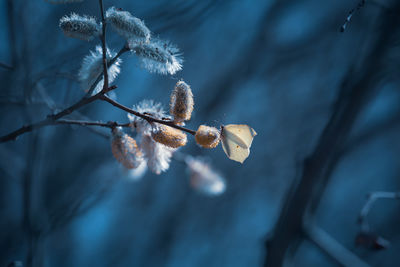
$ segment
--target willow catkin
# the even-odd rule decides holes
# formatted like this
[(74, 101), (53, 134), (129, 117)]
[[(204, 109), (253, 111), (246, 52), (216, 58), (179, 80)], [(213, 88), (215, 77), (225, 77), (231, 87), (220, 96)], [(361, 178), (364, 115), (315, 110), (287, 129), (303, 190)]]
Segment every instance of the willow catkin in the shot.
[(112, 141), (111, 146), (112, 152), (117, 161), (121, 163), (125, 167), (128, 169), (132, 169), (137, 168), (141, 164), (143, 160), (143, 156), (141, 151), (137, 145), (136, 141), (128, 135), (122, 132), (122, 130), (118, 128), (114, 128), (112, 134)]
[(173, 148), (177, 148), (186, 145), (187, 141), (187, 137), (185, 133), (180, 130), (168, 126), (162, 125), (158, 125), (157, 129), (153, 130), (152, 135), (153, 140), (166, 146)]
[(178, 81), (171, 95), (170, 108), (170, 114), (174, 116), (174, 122), (181, 122), (185, 121), (190, 120), (193, 109), (194, 103), (193, 95), (191, 89), (189, 85), (183, 81)]
[(130, 41), (141, 42), (149, 42), (151, 35), (150, 30), (146, 26), (143, 21), (133, 16), (127, 11), (120, 10), (114, 7), (110, 7), (106, 12), (106, 19), (116, 31), (119, 34), (125, 38)]
[(62, 17), (60, 20), (59, 26), (63, 31), (66, 36), (79, 39), (86, 41), (90, 41), (91, 40), (100, 34), (101, 30), (100, 29), (100, 25), (96, 22), (95, 18), (87, 16), (83, 16), (72, 13), (71, 15)]
[(152, 39), (150, 43), (146, 43), (129, 40), (128, 43), (130, 49), (137, 57), (138, 55), (142, 67), (146, 69), (152, 73), (157, 73), (165, 75), (168, 74), (173, 75), (178, 71), (182, 70), (182, 66), (183, 60), (182, 55), (177, 47), (171, 43), (156, 39)]
[(196, 143), (205, 148), (214, 148), (219, 144), (220, 140), (220, 132), (217, 128), (204, 125), (200, 125), (197, 131), (196, 132), (195, 137)]

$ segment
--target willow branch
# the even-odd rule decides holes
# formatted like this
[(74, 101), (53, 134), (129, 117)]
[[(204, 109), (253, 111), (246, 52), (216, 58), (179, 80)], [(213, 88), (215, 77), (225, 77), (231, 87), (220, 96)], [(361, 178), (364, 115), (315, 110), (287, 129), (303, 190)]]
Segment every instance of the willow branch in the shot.
[(362, 231), (368, 232), (370, 229), (369, 224), (367, 220), (367, 217), (371, 209), (373, 204), (379, 199), (400, 199), (400, 192), (372, 192), (374, 193), (370, 193), (367, 197), (367, 200), (363, 206), (361, 210), (358, 218), (358, 222), (361, 226)]
[(84, 106), (97, 100), (102, 100), (109, 103), (118, 108), (143, 119), (150, 123), (158, 123), (172, 127), (181, 130), (190, 134), (195, 135), (196, 131), (182, 127), (182, 126), (175, 125), (173, 121), (169, 121), (158, 119), (148, 115), (140, 113), (125, 106), (113, 100), (105, 95), (108, 92), (116, 88), (116, 86), (112, 86), (104, 92), (102, 91), (95, 95), (88, 98), (83, 98), (79, 101), (73, 105), (53, 115), (50, 115), (45, 119), (36, 123), (24, 126), (4, 136), (0, 137), (0, 143), (7, 142), (7, 141), (16, 140), (17, 137), (23, 134), (46, 126), (62, 124), (76, 124), (84, 126), (92, 125), (112, 128), (118, 126), (127, 127), (129, 124), (116, 124), (116, 122), (110, 124), (108, 123), (92, 122), (84, 121), (60, 120), (59, 119), (65, 116), (70, 114), (74, 111)]
[(109, 121), (111, 122), (92, 121), (74, 120), (62, 119), (64, 120), (60, 120), (54, 121), (54, 125), (58, 125), (63, 124), (70, 125), (89, 126), (97, 126), (104, 127), (112, 129), (116, 127), (130, 127), (131, 124), (129, 123), (121, 123), (115, 122)]
[(106, 22), (104, 14), (103, 0), (99, 0), (99, 4), (101, 13), (102, 25), (102, 34), (100, 37), (102, 45), (102, 52), (103, 70), (104, 76), (103, 91), (107, 90), (109, 86), (108, 75), (107, 61), (106, 34)]
[(158, 123), (172, 127), (181, 130), (190, 134), (195, 135), (196, 131), (182, 127), (177, 125), (172, 121), (167, 121), (160, 119), (155, 118), (145, 114), (140, 113), (125, 106), (113, 100), (107, 96), (103, 94), (100, 98), (100, 99), (107, 102), (116, 107), (127, 112), (143, 119), (150, 123)]
[[(127, 44), (125, 44), (120, 50), (117, 54), (117, 55), (112, 58), (112, 59), (107, 62), (107, 66), (112, 66), (119, 57), (126, 52), (129, 51), (129, 48)], [(86, 97), (90, 97), (92, 94), (94, 90), (103, 77), (103, 72), (100, 74), (99, 74), (97, 78), (88, 91), (86, 95)]]
[[(49, 116), (41, 121), (32, 124), (26, 125), (4, 136), (0, 137), (0, 143), (9, 141), (14, 140), (19, 136), (27, 132), (30, 132), (36, 129), (53, 124), (57, 120), (65, 116), (70, 114), (74, 111), (94, 101), (99, 99), (102, 94), (99, 93), (95, 95), (88, 98), (83, 98), (79, 101), (71, 106), (55, 114)], [(116, 86), (111, 86), (107, 91), (107, 92), (116, 88)]]

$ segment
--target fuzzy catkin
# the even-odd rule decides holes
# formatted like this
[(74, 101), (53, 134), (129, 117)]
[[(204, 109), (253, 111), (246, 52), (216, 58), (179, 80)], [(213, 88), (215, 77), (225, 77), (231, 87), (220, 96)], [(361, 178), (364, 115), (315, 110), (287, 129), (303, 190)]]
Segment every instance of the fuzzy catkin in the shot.
[(142, 163), (143, 159), (142, 153), (134, 139), (128, 135), (123, 133), (119, 128), (113, 129), (113, 136), (111, 146), (112, 152), (117, 161), (121, 163), (125, 168), (129, 169), (133, 169), (138, 167)]
[(157, 142), (169, 147), (173, 148), (177, 148), (186, 145), (187, 141), (187, 137), (185, 133), (184, 133), (180, 130), (167, 126), (163, 125), (159, 125), (152, 133), (152, 138)]
[(190, 186), (200, 193), (211, 196), (216, 196), (222, 194), (226, 189), (226, 183), (224, 178), (217, 172), (207, 163), (205, 161), (198, 158), (187, 157), (185, 161), (187, 165), (190, 176)]
[[(88, 90), (94, 84), (98, 77), (103, 71), (103, 65), (102, 60), (103, 52), (101, 46), (96, 46), (95, 51), (90, 51), (89, 55), (85, 56), (78, 74), (78, 78), (80, 82), (83, 89)], [(120, 72), (120, 65), (122, 61), (119, 57), (113, 64), (108, 64), (108, 80), (111, 84), (116, 78)], [(102, 90), (104, 82), (104, 76), (97, 84), (94, 89), (92, 94), (96, 94)], [(116, 53), (106, 48), (106, 57), (109, 62), (116, 54)]]
[(204, 125), (200, 125), (197, 131), (196, 132), (195, 137), (196, 143), (205, 148), (214, 148), (219, 144), (220, 140), (220, 132), (217, 128)]
[(138, 56), (141, 62), (141, 66), (147, 70), (152, 73), (157, 73), (165, 75), (168, 74), (173, 75), (178, 71), (182, 70), (182, 66), (183, 60), (178, 48), (171, 43), (155, 39), (152, 39), (150, 43), (144, 43), (133, 41), (128, 42), (130, 50), (137, 56)]
[(190, 120), (191, 116), (194, 106), (194, 102), (192, 90), (188, 84), (181, 80), (182, 81), (178, 81), (171, 95), (170, 104), (170, 114), (174, 116), (174, 122), (182, 122), (188, 120)]
[(143, 21), (133, 16), (127, 11), (123, 11), (115, 8), (116, 7), (110, 7), (106, 12), (106, 19), (112, 26), (116, 31), (119, 34), (128, 40), (132, 41), (147, 42), (149, 41), (151, 36), (150, 31), (145, 25)]
[(87, 16), (81, 16), (73, 13), (69, 16), (65, 16), (60, 19), (59, 25), (62, 30), (66, 36), (79, 39), (86, 41), (89, 41), (100, 34), (100, 27), (96, 22), (95, 18)]

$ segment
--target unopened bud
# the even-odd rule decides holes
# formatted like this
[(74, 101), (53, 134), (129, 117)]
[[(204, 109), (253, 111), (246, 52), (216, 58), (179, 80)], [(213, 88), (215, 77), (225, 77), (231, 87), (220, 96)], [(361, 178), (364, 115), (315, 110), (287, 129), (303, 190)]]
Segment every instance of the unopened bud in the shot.
[(128, 169), (133, 169), (138, 167), (142, 163), (143, 159), (142, 153), (140, 149), (139, 149), (135, 140), (127, 134), (123, 133), (121, 129), (118, 127), (112, 130), (112, 136), (112, 145), (111, 143), (112, 152), (117, 161), (119, 161), (122, 165)]
[(189, 85), (183, 81), (178, 81), (171, 95), (170, 108), (170, 112), (172, 116), (173, 114), (175, 122), (180, 122), (190, 120), (193, 109), (194, 103), (193, 95), (191, 89)]
[(79, 39), (86, 41), (89, 41), (100, 34), (100, 27), (96, 21), (93, 17), (83, 16), (78, 15), (74, 13), (69, 16), (65, 16), (60, 19), (59, 25), (62, 30), (66, 36)]
[(157, 142), (165, 145), (166, 146), (173, 148), (177, 148), (186, 145), (187, 141), (187, 137), (185, 133), (180, 130), (167, 126), (163, 125), (159, 125), (156, 129), (152, 131), (152, 138)]
[(145, 26), (144, 22), (137, 18), (133, 16), (127, 11), (123, 11), (115, 8), (116, 7), (110, 7), (106, 12), (106, 18), (117, 32), (119, 34), (128, 40), (133, 41), (137, 41), (148, 42), (150, 38), (150, 30)]
[(205, 148), (214, 148), (219, 144), (220, 138), (220, 132), (217, 128), (204, 125), (200, 125), (195, 135), (195, 137), (196, 143)]

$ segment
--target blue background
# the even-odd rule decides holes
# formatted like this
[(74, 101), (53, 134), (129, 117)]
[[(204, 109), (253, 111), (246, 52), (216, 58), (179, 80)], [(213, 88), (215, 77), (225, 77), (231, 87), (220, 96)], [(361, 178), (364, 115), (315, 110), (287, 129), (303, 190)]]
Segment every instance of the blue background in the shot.
[[(356, 6), (357, 1), (278, 0), (228, 1), (224, 0), (184, 1), (118, 1), (104, 0), (105, 8), (115, 5), (144, 20), (155, 36), (170, 40), (180, 48), (184, 57), (184, 69), (173, 76), (151, 74), (142, 68), (134, 56), (124, 54), (121, 74), (115, 82), (118, 101), (130, 107), (143, 99), (153, 99), (168, 108), (169, 96), (174, 84), (181, 78), (191, 85), (195, 98), (195, 110), (187, 128), (195, 129), (201, 124), (214, 125), (244, 123), (252, 126), (258, 133), (253, 143), (250, 156), (243, 165), (227, 159), (220, 146), (212, 150), (200, 149), (191, 137), (181, 152), (210, 158), (213, 166), (223, 174), (227, 181), (227, 191), (217, 198), (201, 195), (190, 187), (184, 164), (173, 160), (169, 171), (159, 176), (149, 173), (139, 181), (133, 181), (126, 177), (112, 156), (109, 140), (85, 128), (64, 126), (48, 127), (22, 136), (16, 141), (0, 145), (0, 267), (16, 260), (24, 262), (29, 250), (34, 254), (32, 266), (262, 266), (266, 251), (264, 243), (273, 230), (290, 187), (300, 179), (304, 159), (311, 154), (332, 113), (345, 76), (354, 65), (357, 73), (369, 60), (364, 60), (380, 31), (377, 23), (391, 7), (391, 1), (383, 1), (382, 5), (368, 3), (356, 13), (344, 33), (338, 32), (349, 11)], [(343, 146), (344, 152), (335, 167), (313, 217), (314, 222), (347, 249), (372, 266), (396, 266), (400, 259), (400, 217), (398, 201), (382, 200), (375, 203), (368, 218), (373, 229), (392, 243), (388, 249), (377, 251), (355, 246), (354, 240), (360, 229), (356, 219), (368, 193), (374, 191), (399, 191), (400, 157), (399, 78), (398, 43), (397, 38), (382, 65), (375, 67), (379, 82), (374, 85), (376, 90), (355, 121), (347, 141)], [(98, 42), (85, 42), (65, 37), (58, 27), (58, 21), (64, 15), (73, 12), (99, 17), (98, 1), (87, 1), (74, 4), (54, 5), (44, 1), (2, 0), (0, 4), (0, 61), (18, 66), (12, 71), (0, 69), (0, 136), (23, 125), (43, 118), (51, 112), (43, 103), (43, 93), (53, 100), (57, 107), (65, 107), (80, 99), (84, 93), (75, 79), (82, 59)], [(286, 261), (287, 266), (339, 266), (336, 262), (307, 238), (302, 240)], [(78, 111), (93, 120), (107, 120), (128, 121), (125, 113), (105, 103), (94, 103)], [(107, 40), (110, 49), (119, 50), (124, 40), (109, 29)], [(29, 201), (29, 215), (26, 214), (24, 199)], [(25, 224), (28, 215), (30, 227)], [(12, 12), (7, 8), (13, 3)]]

